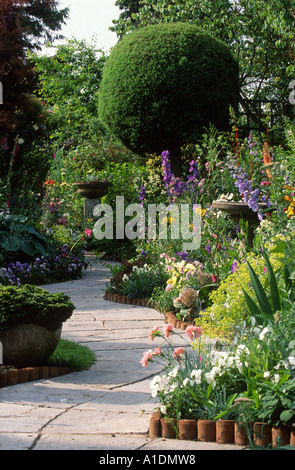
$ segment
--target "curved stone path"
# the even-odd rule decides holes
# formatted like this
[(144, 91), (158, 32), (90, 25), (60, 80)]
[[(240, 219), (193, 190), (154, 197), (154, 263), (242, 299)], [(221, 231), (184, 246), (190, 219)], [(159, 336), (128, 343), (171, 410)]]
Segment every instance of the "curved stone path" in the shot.
[[(140, 360), (144, 351), (161, 345), (160, 340), (152, 345), (146, 334), (156, 325), (162, 327), (164, 323), (164, 316), (153, 309), (119, 304), (103, 300), (105, 284), (108, 280), (109, 271), (104, 262), (97, 262), (87, 269), (83, 278), (78, 280), (42, 286), (50, 292), (62, 291), (70, 296), (76, 308), (72, 316), (63, 326), (62, 337), (86, 345), (96, 353), (97, 362), (88, 370), (48, 379), (11, 386), (0, 389), (0, 450), (147, 450), (220, 450), (227, 449), (238, 450), (236, 445), (221, 446), (215, 443), (205, 443), (190, 441), (151, 439), (148, 434), (149, 422), (155, 403), (150, 398), (149, 384), (152, 376), (159, 372), (159, 365), (154, 363), (145, 368), (141, 366)], [(179, 345), (183, 344), (182, 335), (178, 339)]]

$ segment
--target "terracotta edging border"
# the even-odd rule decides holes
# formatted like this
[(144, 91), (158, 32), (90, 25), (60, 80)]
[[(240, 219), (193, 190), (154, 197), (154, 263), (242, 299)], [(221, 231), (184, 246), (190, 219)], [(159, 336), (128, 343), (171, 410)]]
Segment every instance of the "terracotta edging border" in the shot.
[[(233, 444), (239, 446), (249, 446), (249, 440), (247, 434), (243, 425), (233, 420), (216, 420), (180, 419), (177, 427), (176, 420), (165, 418), (158, 412), (154, 412), (149, 422), (149, 437), (154, 438), (189, 440), (208, 442), (215, 442), (218, 444)], [(265, 446), (274, 448), (280, 445), (286, 445), (295, 446), (295, 428), (284, 425), (277, 427), (270, 424), (254, 422), (251, 427), (253, 443), (258, 446)], [(278, 435), (280, 436), (278, 441)]]
[[(155, 308), (155, 304), (150, 301), (146, 299), (138, 299), (130, 298), (126, 296), (106, 291), (104, 296), (104, 300), (123, 304), (140, 306), (150, 308)], [(191, 325), (193, 322), (185, 322), (178, 319), (173, 311), (165, 313), (167, 323), (172, 323), (174, 327), (180, 329), (185, 330), (187, 326)]]
[(194, 322), (192, 321), (183, 321), (179, 319), (173, 311), (166, 313), (166, 319), (167, 323), (171, 323), (174, 327), (179, 329), (184, 330), (190, 325), (194, 324)]
[(135, 299), (128, 297), (127, 296), (114, 293), (111, 293), (106, 291), (104, 296), (104, 300), (123, 304), (140, 306), (150, 308), (154, 308), (154, 304), (148, 300), (146, 299)]
[(0, 370), (0, 389), (7, 386), (14, 385), (34, 381), (56, 377), (68, 374), (74, 372), (67, 367), (53, 366), (39, 366), (37, 367), (26, 367), (17, 369), (17, 368), (6, 369)]

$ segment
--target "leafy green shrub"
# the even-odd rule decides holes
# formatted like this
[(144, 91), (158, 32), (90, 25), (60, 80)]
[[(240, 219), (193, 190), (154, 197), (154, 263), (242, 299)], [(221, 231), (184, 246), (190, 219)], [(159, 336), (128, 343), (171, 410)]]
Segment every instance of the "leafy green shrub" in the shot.
[(168, 275), (162, 265), (154, 266), (155, 265), (150, 266), (141, 259), (130, 261), (124, 261), (120, 266), (114, 265), (116, 266), (107, 265), (110, 269), (112, 276), (109, 287), (110, 291), (122, 294), (132, 298), (144, 298), (149, 299), (151, 296), (154, 290), (160, 287), (163, 289), (166, 284), (168, 277)]
[(229, 119), (229, 105), (236, 107), (239, 87), (238, 67), (228, 47), (223, 43), (194, 25), (177, 23), (148, 26), (135, 30), (119, 41), (108, 58), (103, 71), (98, 102), (99, 117), (124, 144), (139, 154), (158, 153), (168, 148), (172, 155), (179, 154), (181, 145), (199, 136), (211, 122), (220, 130), (228, 129)]
[(10, 216), (0, 215), (0, 255), (5, 261), (5, 258), (21, 260), (29, 258), (30, 259), (35, 256), (40, 255), (46, 255), (48, 248), (48, 239), (43, 235), (30, 224), (27, 217), (19, 215), (8, 215)]
[(132, 298), (140, 298), (149, 299), (153, 291), (157, 287), (165, 285), (168, 277), (164, 270), (163, 270), (161, 266), (150, 266), (144, 263), (144, 267), (140, 267), (134, 266), (131, 273), (129, 275), (125, 274), (123, 277), (123, 281), (120, 287), (120, 291), (122, 294)]
[(66, 321), (72, 314), (75, 308), (69, 297), (63, 293), (50, 293), (36, 286), (25, 285), (21, 287), (13, 286), (0, 286), (0, 330), (14, 325), (26, 323), (33, 323), (47, 328), (54, 331), (61, 323)]
[[(220, 283), (219, 288), (210, 295), (212, 305), (201, 313), (201, 318), (195, 321), (202, 329), (204, 334), (215, 337), (223, 337), (227, 338), (233, 335), (236, 327), (242, 327), (245, 320), (250, 322), (250, 314), (247, 303), (245, 299), (245, 293), (254, 298), (254, 292), (248, 267), (250, 265), (255, 271), (260, 282), (265, 289), (269, 290), (269, 283), (265, 258), (261, 256), (255, 256), (252, 252), (246, 258), (247, 262), (242, 262), (235, 267), (235, 271)], [(270, 253), (270, 261), (275, 273), (282, 269), (283, 258), (277, 254)]]

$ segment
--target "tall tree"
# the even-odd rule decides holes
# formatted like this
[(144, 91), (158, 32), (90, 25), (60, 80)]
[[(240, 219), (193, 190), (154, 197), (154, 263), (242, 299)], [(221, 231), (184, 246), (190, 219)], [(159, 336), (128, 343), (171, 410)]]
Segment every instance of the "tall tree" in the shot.
[[(118, 20), (113, 20), (113, 24), (115, 25), (123, 23), (129, 20), (132, 25), (133, 20), (133, 16), (134, 14), (139, 12), (140, 8), (140, 0), (116, 0), (115, 5), (119, 7), (119, 8), (122, 12), (120, 15)], [(110, 28), (111, 30), (116, 31), (116, 26)]]
[[(29, 49), (41, 49), (41, 43), (52, 42), (56, 39), (59, 39), (63, 37), (58, 32), (69, 16), (69, 8), (59, 9), (59, 0), (28, 0), (23, 2), (23, 6), (19, 10), (20, 23), (23, 31), (23, 39), (25, 47)], [(17, 4), (20, 2), (13, 2)]]
[(18, 152), (18, 158), (13, 160), (14, 169), (19, 170), (23, 167), (25, 153), (32, 147), (32, 139), (38, 137), (36, 133), (36, 125), (40, 132), (41, 126), (37, 126), (36, 122), (39, 118), (41, 111), (40, 105), (32, 96), (35, 86), (35, 77), (33, 69), (27, 57), (27, 50), (40, 47), (42, 39), (50, 37), (54, 32), (60, 28), (68, 13), (68, 10), (57, 11), (57, 1), (53, 0), (1, 0), (0, 7), (0, 79), (3, 91), (3, 102), (0, 106), (0, 152), (1, 162), (0, 175), (6, 175), (10, 164), (12, 152), (16, 142), (16, 137), (20, 139), (18, 143), (25, 144), (16, 146), (14, 153)]

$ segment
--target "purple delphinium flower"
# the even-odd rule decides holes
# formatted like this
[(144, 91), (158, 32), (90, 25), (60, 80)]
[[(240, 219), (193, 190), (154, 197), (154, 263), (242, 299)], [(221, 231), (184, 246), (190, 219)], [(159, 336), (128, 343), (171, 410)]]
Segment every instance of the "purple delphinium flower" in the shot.
[(141, 186), (140, 190), (139, 199), (142, 205), (142, 201), (145, 199), (146, 195), (145, 186)]
[(192, 192), (195, 188), (195, 183), (197, 183), (198, 171), (198, 167), (197, 163), (193, 159), (190, 163), (189, 174), (186, 182), (182, 180), (178, 177), (175, 177), (171, 169), (170, 160), (170, 155), (168, 150), (161, 153), (163, 172), (163, 178), (169, 199), (173, 202), (182, 196), (184, 192), (188, 191)]

